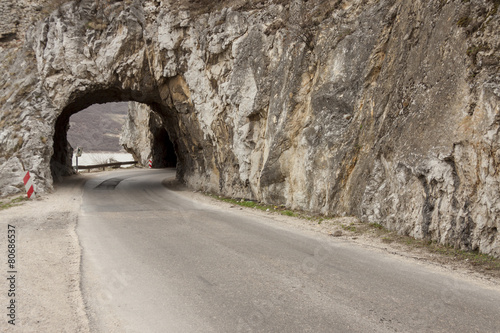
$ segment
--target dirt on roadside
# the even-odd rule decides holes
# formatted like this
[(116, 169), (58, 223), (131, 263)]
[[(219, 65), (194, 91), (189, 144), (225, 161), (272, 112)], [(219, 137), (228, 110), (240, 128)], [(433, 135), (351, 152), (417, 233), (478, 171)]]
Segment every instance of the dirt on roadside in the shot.
[[(0, 320), (0, 332), (21, 332), (25, 333), (54, 332), (89, 332), (89, 326), (80, 289), (80, 263), (81, 251), (75, 230), (79, 208), (81, 203), (83, 178), (73, 177), (63, 184), (59, 185), (55, 193), (24, 202), (20, 205), (0, 211), (0, 252), (3, 256), (0, 279), (0, 305), (4, 312)], [(15, 230), (15, 241), (15, 263), (12, 270), (7, 264), (8, 234), (9, 224), (11, 230)], [(7, 322), (12, 319), (7, 316), (8, 307), (11, 303), (11, 299), (15, 301), (14, 324)], [(8, 290), (12, 290), (12, 281), (14, 281), (14, 292), (9, 295)], [(15, 279), (10, 281), (6, 279), (13, 275)], [(17, 273), (6, 273), (14, 270)]]

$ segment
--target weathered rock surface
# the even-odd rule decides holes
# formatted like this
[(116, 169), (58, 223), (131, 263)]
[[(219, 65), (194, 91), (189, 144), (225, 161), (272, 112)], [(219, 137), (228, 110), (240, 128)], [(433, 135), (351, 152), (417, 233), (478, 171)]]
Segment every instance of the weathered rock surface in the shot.
[(160, 116), (151, 109), (148, 105), (135, 102), (129, 102), (128, 117), (123, 127), (122, 133), (120, 137), (120, 143), (125, 149), (125, 150), (133, 155), (135, 160), (142, 166), (147, 166), (151, 159), (153, 167), (176, 167), (176, 159), (175, 150)]
[[(35, 176), (38, 190), (50, 190), (53, 176), (67, 172), (68, 149), (65, 130), (70, 115), (91, 104), (113, 101), (133, 101), (147, 104), (163, 124), (177, 154), (178, 177), (193, 187), (233, 196), (250, 198), (327, 214), (354, 215), (366, 221), (380, 223), (401, 233), (500, 256), (500, 169), (499, 133), (500, 102), (500, 23), (497, 0), (445, 1), (362, 0), (326, 1), (224, 1), (216, 2), (122, 1), (82, 0), (65, 4), (41, 20), (16, 25), (16, 39), (1, 40), (0, 65), (4, 74), (0, 79), (0, 183), (2, 194), (19, 189), (23, 163)], [(13, 24), (0, 25), (0, 35), (9, 34)], [(12, 5), (16, 11), (30, 2), (21, 0)]]
[(150, 124), (153, 112), (147, 105), (134, 102), (129, 102), (129, 107), (128, 116), (124, 125), (119, 143), (125, 148), (125, 150), (133, 155), (135, 160), (139, 162), (143, 166), (147, 166), (150, 158), (152, 154), (153, 142), (152, 132), (150, 130)]

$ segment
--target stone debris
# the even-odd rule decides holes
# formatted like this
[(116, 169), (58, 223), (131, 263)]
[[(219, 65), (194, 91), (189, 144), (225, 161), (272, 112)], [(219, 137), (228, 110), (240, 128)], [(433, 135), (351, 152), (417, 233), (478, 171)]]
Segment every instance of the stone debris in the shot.
[(338, 237), (342, 236), (342, 231), (340, 230), (335, 230), (331, 235), (334, 237)]

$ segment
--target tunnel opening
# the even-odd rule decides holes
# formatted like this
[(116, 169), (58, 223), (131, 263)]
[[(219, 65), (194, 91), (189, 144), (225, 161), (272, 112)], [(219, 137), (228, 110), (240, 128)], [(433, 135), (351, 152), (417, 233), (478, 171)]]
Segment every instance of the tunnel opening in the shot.
[[(132, 123), (139, 114), (131, 112), (131, 108), (140, 106), (142, 112), (140, 116), (147, 118), (146, 124), (141, 118), (139, 122), (129, 126), (128, 130), (133, 132), (126, 142), (119, 142), (127, 153), (131, 153), (134, 160), (138, 161), (139, 166), (147, 166), (150, 159), (154, 168), (172, 168), (177, 167), (178, 162), (176, 145), (166, 126), (168, 121), (167, 112), (157, 103), (139, 98), (134, 98), (129, 94), (114, 90), (108, 90), (89, 93), (75, 99), (64, 108), (55, 123), (53, 139), (53, 152), (50, 164), (52, 176), (55, 182), (63, 181), (63, 177), (72, 175), (76, 173), (73, 156), (76, 151), (75, 143), (71, 145), (68, 135), (71, 117), (81, 112), (88, 112), (90, 106), (98, 104), (103, 105), (119, 102), (127, 102), (128, 111), (123, 121)], [(104, 146), (109, 146), (106, 130), (113, 121), (108, 117), (87, 117), (87, 130), (83, 129), (89, 136), (85, 142), (89, 144), (83, 146), (84, 151), (96, 150), (95, 142), (100, 143)], [(123, 126), (124, 132), (127, 126)]]
[(152, 168), (175, 168), (177, 165), (177, 157), (174, 145), (170, 139), (169, 135), (166, 129), (162, 127), (157, 130), (153, 135), (152, 163)]
[[(119, 102), (117, 103), (94, 104), (87, 108), (71, 116), (69, 129), (67, 135), (69, 143), (74, 148), (78, 147), (82, 148), (84, 153), (105, 153), (128, 154), (119, 143), (120, 135), (128, 113), (128, 102)], [(133, 157), (129, 156), (130, 160)]]
[[(124, 133), (139, 133), (139, 137), (135, 136), (124, 136), (124, 140), (121, 143), (127, 152), (133, 155), (136, 160), (141, 161), (143, 165), (148, 166), (150, 160), (153, 168), (176, 168), (178, 163), (177, 154), (179, 150), (175, 144), (167, 128), (167, 124), (175, 122), (172, 120), (167, 120), (163, 108), (159, 105), (154, 103), (148, 104), (133, 102), (129, 102), (129, 106), (128, 121), (124, 128)], [(133, 128), (135, 126), (140, 126), (136, 123), (147, 123), (148, 133), (138, 131)]]

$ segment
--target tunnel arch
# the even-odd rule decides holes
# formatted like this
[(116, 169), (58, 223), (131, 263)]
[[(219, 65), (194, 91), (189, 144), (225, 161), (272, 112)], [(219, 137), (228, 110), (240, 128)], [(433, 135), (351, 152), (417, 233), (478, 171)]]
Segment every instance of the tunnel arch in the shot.
[(148, 128), (151, 132), (152, 138), (152, 146), (151, 159), (153, 163), (153, 167), (177, 167), (179, 161), (183, 160), (177, 157), (177, 142), (173, 139), (174, 135), (170, 134), (172, 126), (168, 130), (166, 124), (172, 122), (172, 116), (176, 111), (164, 106), (160, 102), (158, 96), (145, 96), (140, 92), (115, 88), (110, 88), (106, 89), (90, 89), (90, 91), (77, 91), (67, 104), (62, 110), (55, 122), (53, 140), (53, 152), (50, 162), (50, 166), (52, 177), (55, 181), (61, 181), (63, 176), (68, 176), (75, 173), (72, 164), (73, 147), (69, 143), (67, 135), (71, 116), (83, 111), (93, 104), (102, 104), (114, 102), (128, 102), (132, 101), (147, 105), (157, 120), (155, 122), (151, 121)]
[[(72, 173), (67, 135), (69, 117), (92, 104), (133, 101), (146, 104), (163, 120), (164, 128), (157, 132), (157, 142), (168, 136), (173, 144), (162, 149), (168, 156), (173, 150), (177, 158), (177, 178), (194, 189), (228, 194), (234, 196), (255, 198), (258, 191), (258, 181), (250, 182), (250, 164), (246, 156), (251, 152), (253, 137), (248, 137), (245, 130), (236, 132), (233, 126), (246, 126), (248, 109), (244, 108), (235, 117), (234, 108), (241, 103), (248, 105), (252, 101), (243, 98), (247, 89), (241, 87), (241, 81), (248, 66), (246, 62), (235, 71), (233, 64), (236, 60), (231, 56), (232, 42), (239, 38), (244, 38), (248, 25), (239, 12), (230, 13), (228, 21), (228, 35), (215, 42), (222, 46), (224, 40), (229, 41), (221, 49), (209, 47), (205, 34), (200, 39), (198, 34), (208, 28), (204, 21), (194, 17), (188, 20), (172, 6), (157, 2), (146, 5), (136, 1), (130, 4), (117, 1), (112, 3), (92, 0), (67, 2), (27, 32), (23, 57), (16, 57), (16, 67), (23, 69), (18, 84), (12, 86), (17, 95), (14, 105), (0, 105), (0, 110), (10, 109), (28, 116), (19, 117), (19, 124), (13, 124), (8, 134), (0, 137), (5, 149), (0, 149), (0, 165), (11, 170), (17, 178), (8, 183), (18, 186), (18, 177), (25, 168), (35, 175), (34, 181), (41, 192), (52, 191), (54, 182), (64, 175)], [(27, 130), (17, 134), (14, 125), (21, 126)], [(153, 158), (153, 162), (162, 167), (162, 159)], [(264, 109), (263, 99), (254, 107)], [(261, 46), (261, 38), (256, 38), (257, 46)], [(36, 135), (28, 134), (34, 126)], [(255, 170), (254, 177), (257, 181), (259, 171)], [(19, 190), (11, 185), (10, 192)], [(242, 143), (236, 149), (233, 142)]]

